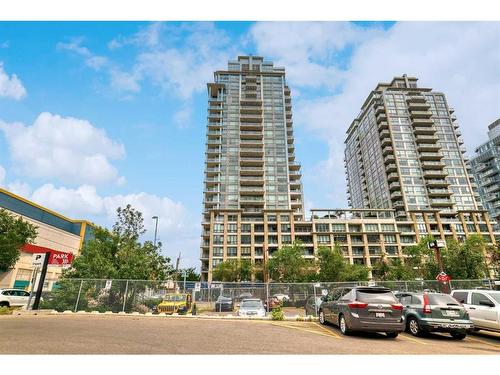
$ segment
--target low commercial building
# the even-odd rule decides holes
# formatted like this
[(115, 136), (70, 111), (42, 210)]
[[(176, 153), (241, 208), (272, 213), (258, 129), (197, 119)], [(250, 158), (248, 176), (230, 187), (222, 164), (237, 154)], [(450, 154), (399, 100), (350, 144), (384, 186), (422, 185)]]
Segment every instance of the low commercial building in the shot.
[[(32, 265), (32, 253), (38, 253), (53, 252), (71, 254), (75, 256), (79, 254), (85, 241), (93, 237), (93, 224), (84, 220), (73, 220), (1, 188), (0, 189), (0, 207), (30, 223), (36, 226), (38, 234), (34, 243), (25, 245), (21, 249), (21, 255), (14, 268), (4, 272), (0, 272), (0, 288), (13, 287), (17, 288), (28, 289), (35, 269)], [(60, 276), (62, 271), (61, 267), (49, 267), (46, 278), (44, 288), (50, 291)]]

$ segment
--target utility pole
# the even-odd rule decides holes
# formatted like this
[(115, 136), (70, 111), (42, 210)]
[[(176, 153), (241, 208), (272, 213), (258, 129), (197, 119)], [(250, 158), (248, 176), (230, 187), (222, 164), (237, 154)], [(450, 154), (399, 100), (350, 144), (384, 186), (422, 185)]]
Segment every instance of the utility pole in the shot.
[(152, 219), (155, 220), (155, 224), (154, 241), (154, 246), (156, 246), (157, 238), (157, 233), (158, 223), (159, 217), (157, 216), (153, 216)]

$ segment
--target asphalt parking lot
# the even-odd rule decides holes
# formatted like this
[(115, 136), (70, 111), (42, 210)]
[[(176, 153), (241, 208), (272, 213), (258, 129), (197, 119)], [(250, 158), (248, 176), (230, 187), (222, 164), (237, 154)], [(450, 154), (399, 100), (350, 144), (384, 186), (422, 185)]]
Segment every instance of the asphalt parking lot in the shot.
[(361, 334), (354, 336), (342, 336), (337, 328), (332, 326), (322, 326), (316, 322), (227, 320), (167, 318), (154, 316), (80, 315), (14, 315), (0, 317), (0, 354), (7, 354), (500, 354), (500, 334), (480, 333), (468, 336), (464, 341), (455, 341), (448, 336), (435, 334), (425, 338), (417, 338), (404, 333), (395, 339), (388, 339), (382, 334)]

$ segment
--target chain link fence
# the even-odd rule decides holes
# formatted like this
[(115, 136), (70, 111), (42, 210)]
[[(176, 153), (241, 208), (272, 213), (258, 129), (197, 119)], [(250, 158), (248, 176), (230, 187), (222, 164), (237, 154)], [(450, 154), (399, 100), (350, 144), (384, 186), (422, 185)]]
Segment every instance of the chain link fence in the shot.
[(219, 282), (207, 283), (160, 281), (131, 280), (81, 279), (62, 279), (54, 285), (52, 290), (43, 293), (40, 308), (61, 311), (80, 311), (156, 313), (158, 305), (162, 302), (166, 295), (174, 293), (185, 293), (190, 295), (197, 314), (204, 314), (216, 312), (216, 301), (222, 296), (229, 298), (233, 303), (233, 308), (236, 309), (243, 298), (257, 298), (263, 301), (269, 311), (273, 306), (271, 300), (279, 300), (284, 309), (295, 315), (305, 315), (305, 304), (335, 288), (374, 285), (387, 287), (394, 291), (410, 291), (415, 292), (428, 291), (449, 293), (455, 289), (500, 289), (500, 282), (488, 279), (478, 280), (451, 280), (448, 284), (432, 280), (365, 282), (355, 282), (285, 283), (223, 283)]

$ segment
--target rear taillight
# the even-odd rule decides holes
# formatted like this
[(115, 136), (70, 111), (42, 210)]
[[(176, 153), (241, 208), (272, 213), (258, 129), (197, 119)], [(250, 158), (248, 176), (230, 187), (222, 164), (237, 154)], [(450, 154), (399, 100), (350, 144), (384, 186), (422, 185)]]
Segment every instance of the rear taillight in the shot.
[(367, 303), (363, 303), (358, 301), (353, 301), (355, 302), (348, 303), (348, 307), (351, 308), (365, 308), (369, 305)]
[(403, 305), (399, 303), (395, 304), (392, 304), (391, 306), (393, 310), (401, 310), (399, 311), (403, 310)]
[(423, 309), (423, 313), (431, 313), (431, 306), (430, 308), (428, 296), (427, 294), (424, 294), (423, 297), (424, 304)]

